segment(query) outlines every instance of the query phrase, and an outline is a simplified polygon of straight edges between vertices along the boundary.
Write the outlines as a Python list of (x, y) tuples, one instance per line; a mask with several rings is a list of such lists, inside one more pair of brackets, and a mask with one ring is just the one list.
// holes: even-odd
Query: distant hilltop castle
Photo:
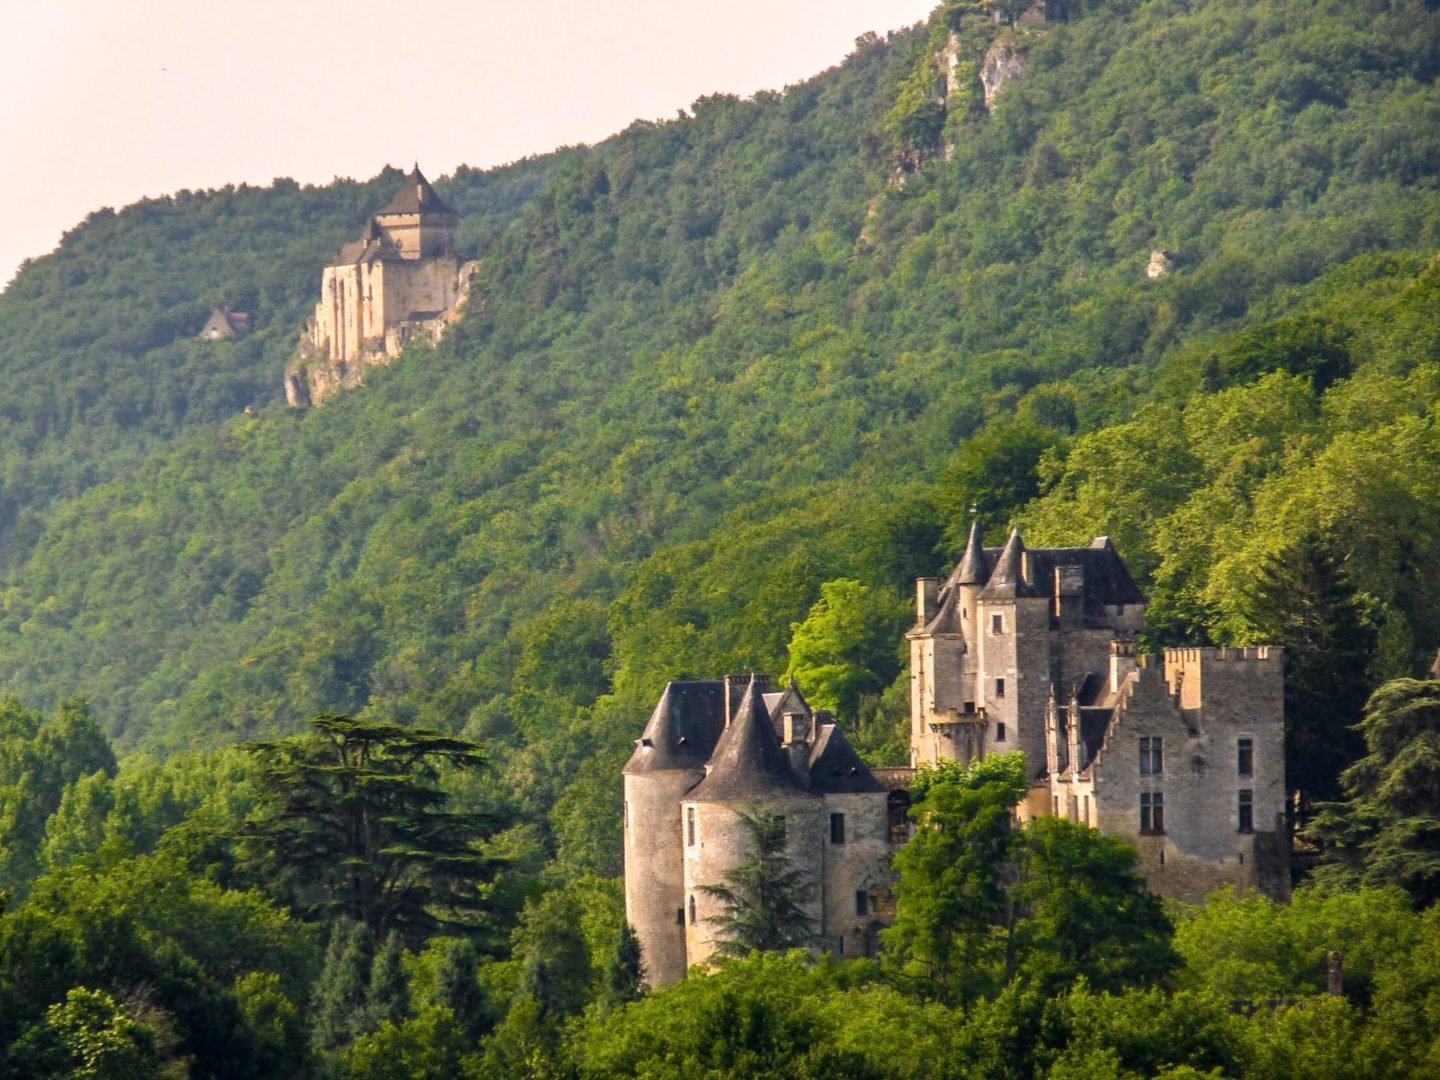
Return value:
[(909, 768), (867, 769), (829, 716), (811, 711), (796, 687), (774, 692), (763, 679), (670, 683), (624, 770), (626, 915), (637, 931), (651, 985), (670, 984), (713, 955), (719, 902), (705, 892), (745, 859), (750, 838), (739, 813), (757, 808), (786, 818), (787, 855), (813, 881), (812, 917), (817, 933), (840, 955), (870, 955), (893, 916), (891, 856), (907, 838), (908, 787), (918, 766), (1024, 749), (1031, 772), (1031, 793), (1018, 809), (1020, 819), (1056, 815), (1122, 838), (1139, 849), (1142, 870), (1154, 892), (1194, 903), (1225, 883), (1287, 898), (1282, 652), (1278, 647), (1169, 649), (1156, 661), (1135, 653), (1147, 603), (1108, 537), (1096, 538), (1089, 547), (1027, 549), (1017, 529), (1002, 549), (984, 548), (973, 525), (964, 555), (949, 578), (917, 581), (917, 623), (910, 633), (911, 743)]
[(395, 197), (372, 218), (362, 239), (345, 245), (322, 273), (321, 298), (302, 335), (297, 355), (285, 375), (285, 395), (290, 406), (319, 405), (340, 388), (360, 385), (366, 367), (388, 364), (411, 340), (422, 337), (437, 339), (464, 303), (475, 263), (462, 263), (453, 247), (459, 216), (442, 201), (416, 165)]

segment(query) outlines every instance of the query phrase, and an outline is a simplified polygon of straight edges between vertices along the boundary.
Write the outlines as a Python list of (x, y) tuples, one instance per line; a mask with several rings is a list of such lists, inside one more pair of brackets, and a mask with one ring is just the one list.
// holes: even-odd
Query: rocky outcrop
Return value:
[(1147, 279), (1154, 280), (1168, 276), (1173, 272), (1175, 265), (1172, 255), (1164, 250), (1157, 249), (1152, 251), (1145, 272)]
[(387, 365), (411, 343), (417, 341), (437, 342), (449, 326), (457, 321), (467, 300), (478, 263), (470, 262), (462, 265), (459, 270), (454, 303), (444, 311), (427, 313), (412, 313), (411, 318), (396, 323), (387, 328), (383, 337), (367, 340), (357, 355), (347, 358), (332, 357), (329, 351), (313, 344), (308, 328), (300, 347), (286, 370), (283, 382), (287, 403), (291, 407), (318, 407), (340, 390), (361, 386), (367, 369)]
[(979, 76), (983, 88), (985, 108), (990, 111), (996, 98), (1004, 89), (1023, 78), (1026, 66), (1026, 54), (1018, 47), (1014, 38), (1006, 36), (994, 42), (987, 51), (982, 61)]

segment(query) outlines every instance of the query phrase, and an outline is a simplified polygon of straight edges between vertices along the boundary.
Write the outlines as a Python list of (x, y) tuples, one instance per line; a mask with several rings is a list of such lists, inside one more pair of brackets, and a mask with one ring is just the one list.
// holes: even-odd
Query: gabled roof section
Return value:
[(685, 798), (693, 800), (723, 802), (771, 796), (806, 796), (811, 794), (792, 773), (788, 757), (778, 741), (756, 682), (752, 679), (733, 718), (721, 735), (710, 760), (708, 774)]
[(943, 594), (936, 613), (920, 632), (924, 635), (961, 635), (963, 631), (958, 589), (950, 589)]
[(405, 183), (396, 195), (376, 216), (419, 214), (454, 215), (454, 211), (441, 199), (420, 171), (417, 164), (406, 177)]
[(762, 699), (778, 738), (783, 738), (783, 718), (788, 713), (800, 713), (809, 720), (813, 715), (813, 711), (801, 693), (793, 677), (783, 690), (762, 693)]
[(823, 725), (811, 748), (809, 771), (811, 789), (823, 793), (871, 793), (885, 790), (875, 779), (869, 769), (855, 751), (836, 724), (829, 723)]
[(1044, 595), (1023, 580), (1023, 557), (1026, 550), (1018, 527), (1013, 529), (1005, 546), (998, 557), (984, 589), (980, 594), (981, 599), (1001, 599)]
[(623, 772), (630, 774), (667, 770), (701, 770), (709, 759), (725, 726), (723, 684), (717, 681), (686, 681), (669, 682)]

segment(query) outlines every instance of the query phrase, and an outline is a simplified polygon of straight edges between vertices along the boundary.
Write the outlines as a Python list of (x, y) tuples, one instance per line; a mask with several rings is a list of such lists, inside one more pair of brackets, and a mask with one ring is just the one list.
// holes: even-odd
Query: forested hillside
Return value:
[[(157, 447), (279, 398), (276, 376), (293, 349), (298, 328), (313, 303), (318, 269), (393, 191), (403, 174), (392, 167), (366, 183), (339, 180), (325, 187), (305, 187), (280, 179), (265, 189), (243, 185), (149, 200), (123, 210), (99, 209), (64, 237), (55, 254), (27, 262), (0, 298), (0, 535), (7, 564), (29, 552), (46, 505), (131, 472)], [(472, 254), (513, 218), (563, 156), (563, 152), (486, 173), (463, 169), (441, 186), (467, 217), (460, 243)], [(196, 342), (195, 338), (212, 309), (222, 305), (250, 314), (254, 333), (233, 342)]]
[[(418, 347), (317, 410), (286, 411), (279, 378), (328, 254), (390, 196), (399, 174), (324, 188), (200, 193), (93, 216), (0, 296), (5, 582), (0, 614), (0, 680), (26, 703), (0, 717), (1, 886), (26, 901), (0, 923), (14, 957), (64, 955), (49, 983), (0, 965), (1, 1036), (42, 1057), (90, 1022), (169, 1029), (200, 1075), (227, 1075), (226, 1029), (253, 1041), (252, 1061), (324, 1062), (360, 1077), (436, 1046), (436, 1074), (629, 1075), (666, 1056), (658, 1075), (921, 1075), (941, 1055), (962, 1075), (1300, 1074), (1309, 1040), (1359, 1040), (1397, 1064), (1437, 1050), (1394, 1035), (1393, 1018), (1423, 1008), (1408, 958), (1436, 939), (1429, 870), (1378, 871), (1367, 856), (1377, 820), (1398, 806), (1405, 851), (1431, 834), (1376, 775), (1434, 776), (1354, 725), (1380, 683), (1419, 674), (1440, 640), (1440, 14), (1431, 3), (1090, 0), (1054, 7), (1049, 24), (1015, 29), (971, 3), (942, 4), (927, 25), (883, 39), (867, 34), (839, 67), (778, 93), (701, 99), (676, 121), (636, 124), (602, 144), (440, 184), (481, 267), (465, 317), (437, 347)], [(899, 652), (913, 580), (953, 561), (971, 505), (994, 541), (1016, 522), (1036, 544), (1112, 536), (1152, 600), (1149, 644), (1278, 642), (1288, 647), (1289, 777), (1311, 798), (1356, 800), (1324, 821), (1352, 855), (1342, 880), (1408, 889), (1340, 899), (1316, 890), (1287, 914), (1232, 898), (1136, 938), (1156, 951), (1084, 986), (1038, 885), (1026, 969), (997, 958), (955, 999), (862, 963), (834, 969), (763, 959), (630, 1007), (618, 921), (619, 767), (667, 678), (790, 669), (875, 758), (895, 758), (907, 697)], [(439, 784), (487, 841), (465, 884), (483, 913), (457, 927), (417, 909), (395, 923), (326, 899), (324, 871), (256, 841), (279, 833), (286, 743), (246, 756), (219, 747), (300, 733), (314, 713), (351, 714), (392, 738), (411, 725), (479, 743), (412, 781)], [(1365, 942), (1349, 1000), (1237, 1017), (1231, 1004), (1314, 994), (1335, 933)], [(108, 895), (163, 995), (135, 1003), (104, 948)], [(257, 334), (219, 347), (187, 340), (217, 303), (257, 311)], [(986, 107), (976, 73), (997, 40), (1024, 59), (1024, 74)], [(802, 1015), (769, 1045), (711, 1046), (695, 1031), (763, 1029), (803, 997)], [(235, 955), (207, 957), (185, 926), (236, 937)], [(35, 810), (23, 777), (39, 761), (46, 788)], [(1171, 273), (1146, 276), (1155, 250), (1171, 254)], [(959, 73), (938, 105), (947, 48)], [(154, 889), (165, 902), (132, 912), (133, 896)], [(1095, 931), (1125, 942), (1129, 915)], [(58, 1003), (70, 986), (113, 995)], [(323, 772), (323, 733), (303, 750)]]

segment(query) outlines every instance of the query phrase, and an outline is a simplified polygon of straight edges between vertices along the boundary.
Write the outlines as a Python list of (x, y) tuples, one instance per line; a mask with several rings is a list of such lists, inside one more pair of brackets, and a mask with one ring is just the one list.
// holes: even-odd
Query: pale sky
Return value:
[(288, 176), (304, 184), (373, 176), (388, 163), (404, 168), (417, 161), (432, 179), (465, 164), (483, 168), (566, 144), (598, 141), (639, 118), (664, 120), (707, 93), (779, 89), (840, 62), (866, 30), (883, 34), (924, 19), (937, 0), (524, 0), (387, 0), (0, 0), (7, 50), (0, 68), (0, 142), (10, 166), (1, 168), (0, 282), (7, 282), (22, 259), (52, 251), (62, 234), (99, 206), (121, 207), (143, 197)]

